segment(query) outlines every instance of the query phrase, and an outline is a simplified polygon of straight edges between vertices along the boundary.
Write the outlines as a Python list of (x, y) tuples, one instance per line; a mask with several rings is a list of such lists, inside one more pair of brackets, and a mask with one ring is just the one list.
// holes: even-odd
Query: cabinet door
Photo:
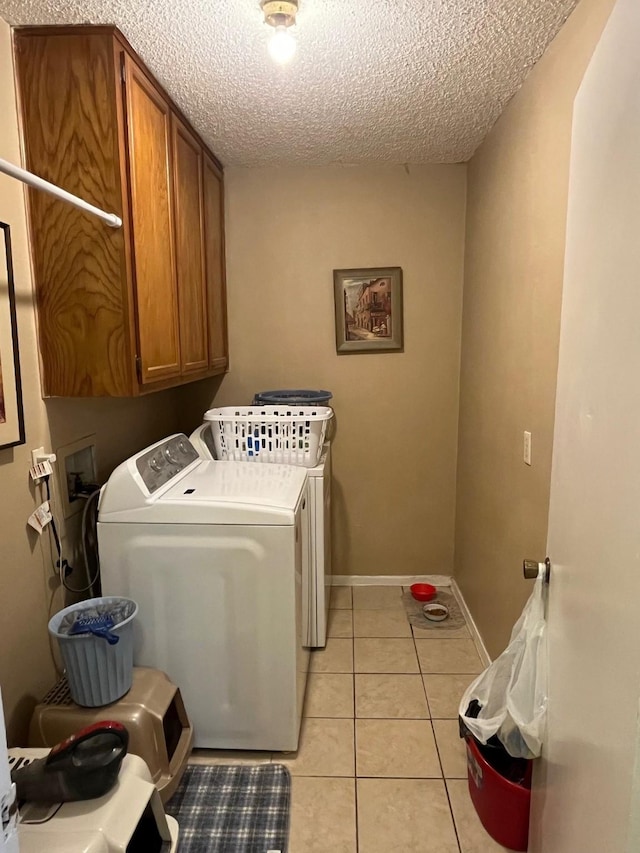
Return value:
[(133, 247), (133, 265), (135, 282), (140, 366), (139, 377), (142, 384), (180, 375), (180, 360), (177, 295), (174, 250), (170, 132), (170, 106), (143, 73), (127, 55), (125, 61), (125, 81)]
[(180, 325), (180, 341), (182, 373), (208, 369), (208, 349), (207, 308), (204, 255), (202, 148), (197, 140), (176, 117), (172, 115), (172, 136), (173, 142), (176, 260)]
[(203, 167), (205, 251), (207, 293), (209, 321), (209, 364), (211, 369), (224, 370), (227, 366), (228, 358), (226, 307), (225, 265), (224, 252), (224, 207), (222, 174), (213, 161), (205, 153)]
[[(49, 28), (36, 34), (24, 29), (14, 31), (16, 72), (20, 90), (21, 126), (27, 169), (110, 212), (117, 212), (126, 222), (119, 230), (47, 193), (31, 189), (29, 199), (31, 255), (36, 289), (43, 395), (77, 397), (130, 395), (134, 390), (132, 322), (129, 315), (126, 257), (128, 235), (125, 192), (121, 192), (121, 162), (116, 129), (119, 118), (115, 98), (120, 89), (120, 64), (115, 64), (111, 35), (82, 30), (78, 34)], [(0, 291), (6, 294), (6, 268), (0, 271)], [(0, 133), (8, 132), (9, 116), (5, 115)], [(3, 204), (4, 218), (11, 220), (8, 202)]]

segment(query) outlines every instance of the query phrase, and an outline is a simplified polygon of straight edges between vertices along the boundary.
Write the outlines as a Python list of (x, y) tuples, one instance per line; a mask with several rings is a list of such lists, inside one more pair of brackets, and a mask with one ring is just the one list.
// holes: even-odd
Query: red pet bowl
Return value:
[(410, 590), (412, 595), (415, 600), (423, 602), (427, 602), (431, 600), (436, 596), (437, 590), (433, 585), (422, 583), (416, 583), (410, 586)]

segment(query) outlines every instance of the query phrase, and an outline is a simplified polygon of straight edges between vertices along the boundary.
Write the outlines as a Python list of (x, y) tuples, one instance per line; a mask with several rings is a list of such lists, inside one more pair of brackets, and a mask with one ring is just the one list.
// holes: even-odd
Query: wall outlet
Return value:
[(56, 454), (52, 453), (46, 453), (42, 446), (31, 451), (32, 464), (30, 468), (30, 475), (34, 481), (39, 482), (45, 477), (50, 477), (53, 473), (52, 463), (56, 462)]
[(96, 449), (96, 435), (90, 435), (57, 449), (58, 467), (62, 509), (65, 520), (83, 510), (87, 493), (87, 487), (97, 482)]
[(532, 465), (531, 456), (531, 451), (532, 437), (530, 431), (524, 431), (523, 452), (523, 456), (524, 462), (528, 465)]

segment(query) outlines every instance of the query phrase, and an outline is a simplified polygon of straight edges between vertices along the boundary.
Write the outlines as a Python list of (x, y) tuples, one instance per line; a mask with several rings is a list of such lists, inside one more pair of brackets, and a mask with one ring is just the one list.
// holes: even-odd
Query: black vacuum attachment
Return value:
[(100, 721), (81, 730), (55, 746), (45, 758), (35, 760), (14, 770), (10, 776), (16, 787), (17, 800), (22, 801), (50, 803), (58, 803), (96, 798), (105, 795), (116, 783), (122, 761), (127, 752), (129, 736), (126, 728), (120, 723), (113, 721)]

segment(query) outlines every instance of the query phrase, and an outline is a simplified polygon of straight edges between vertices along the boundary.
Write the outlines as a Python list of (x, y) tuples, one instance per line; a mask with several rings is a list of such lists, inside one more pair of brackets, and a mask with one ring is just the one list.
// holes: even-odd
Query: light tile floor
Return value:
[(294, 754), (194, 752), (193, 763), (276, 761), (287, 765), (292, 775), (292, 808), (289, 853), (419, 853), (505, 853), (487, 834), (476, 816), (468, 793), (465, 748), (458, 736), (457, 714), (460, 695), (483, 666), (467, 628), (455, 631), (453, 637), (410, 627), (404, 612), (401, 587), (335, 587), (332, 595), (327, 648), (312, 653), (299, 751)]

